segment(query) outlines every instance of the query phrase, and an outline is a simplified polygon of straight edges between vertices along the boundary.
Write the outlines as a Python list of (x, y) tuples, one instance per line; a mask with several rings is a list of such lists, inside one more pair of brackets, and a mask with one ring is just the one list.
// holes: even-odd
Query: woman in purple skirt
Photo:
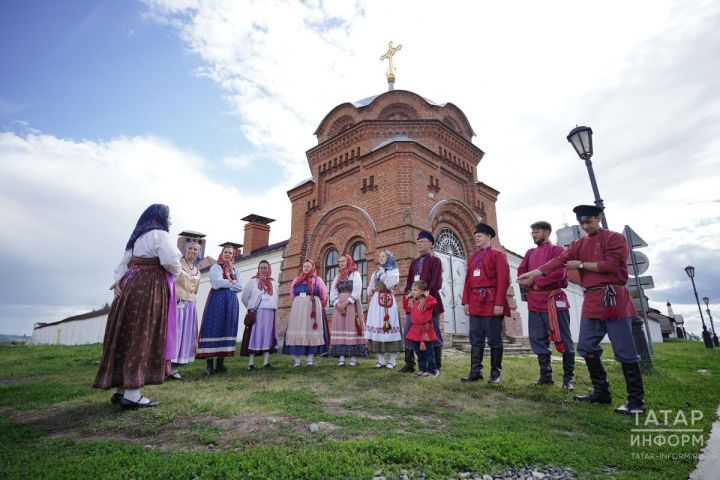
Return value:
[(278, 304), (278, 286), (276, 280), (272, 277), (271, 267), (268, 261), (263, 260), (259, 263), (256, 275), (251, 278), (244, 287), (241, 301), (249, 311), (256, 311), (256, 322), (251, 325), (246, 325), (241, 350), (241, 355), (249, 357), (248, 370), (255, 370), (254, 359), (256, 354), (263, 354), (263, 368), (271, 368), (269, 361), (269, 354), (277, 352), (276, 315)]
[(176, 280), (176, 295), (177, 299), (176, 320), (176, 327), (174, 348), (171, 354), (171, 368), (167, 379), (182, 380), (183, 378), (177, 370), (178, 367), (193, 362), (195, 358), (195, 351), (197, 340), (197, 323), (196, 300), (201, 275), (199, 270), (195, 265), (201, 246), (195, 242), (186, 244), (184, 256), (181, 262), (182, 270)]

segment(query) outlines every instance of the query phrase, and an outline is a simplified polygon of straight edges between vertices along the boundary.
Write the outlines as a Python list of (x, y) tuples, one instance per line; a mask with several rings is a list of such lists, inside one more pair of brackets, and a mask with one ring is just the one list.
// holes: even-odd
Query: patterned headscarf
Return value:
[(162, 204), (152, 204), (143, 212), (138, 220), (134, 229), (126, 245), (126, 250), (131, 250), (139, 237), (148, 232), (154, 230), (158, 230), (169, 231), (169, 207)]
[[(261, 291), (265, 291), (269, 295), (273, 295), (273, 288), (272, 283), (274, 280), (271, 275), (272, 275), (271, 265), (268, 261), (264, 260), (258, 263), (258, 269), (256, 275), (251, 278), (258, 278), (258, 289)], [(264, 275), (260, 273), (260, 265), (265, 264), (268, 266), (268, 272)]]
[(379, 265), (383, 267), (385, 271), (396, 269), (398, 269), (398, 266), (395, 258), (393, 254), (387, 249), (384, 250), (384, 251), (386, 255), (386, 259), (385, 264)]
[(338, 282), (342, 282), (347, 281), (350, 274), (358, 270), (356, 264), (353, 260), (351, 256), (347, 254), (343, 254), (339, 256), (341, 258), (345, 257), (346, 261), (346, 268), (340, 269), (338, 278)]
[(223, 247), (217, 260), (217, 264), (221, 266), (223, 270), (223, 278), (229, 280), (237, 280), (234, 270), (233, 266), (234, 258), (234, 248), (233, 251), (233, 258), (227, 262), (223, 258), (223, 254), (224, 250), (228, 248), (233, 248), (231, 247)]

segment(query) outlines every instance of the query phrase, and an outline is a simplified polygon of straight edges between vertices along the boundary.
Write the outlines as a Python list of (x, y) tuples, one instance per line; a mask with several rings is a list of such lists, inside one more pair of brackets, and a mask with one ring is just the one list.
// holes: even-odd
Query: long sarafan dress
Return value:
[[(357, 270), (348, 275), (347, 280), (341, 282), (339, 274), (333, 281), (329, 300), (334, 307), (330, 329), (332, 344), (330, 355), (334, 357), (366, 357), (368, 353), (364, 332), (364, 316), (361, 302), (362, 278)], [(350, 301), (344, 313), (336, 306), (342, 301)]]
[(400, 276), (397, 268), (386, 270), (380, 266), (373, 274), (369, 282), (368, 290), (372, 295), (368, 308), (365, 335), (370, 353), (395, 353), (403, 350), (402, 330), (397, 302), (393, 294), (393, 288), (398, 285)]
[(320, 277), (313, 276), (311, 282), (313, 295), (310, 295), (310, 286), (305, 282), (301, 282), (299, 276), (294, 280), (291, 286), (292, 303), (287, 326), (282, 353), (289, 355), (316, 355), (326, 353), (328, 349), (327, 339), (323, 315), (323, 307), (327, 304), (328, 298), (326, 286)]
[(203, 314), (196, 358), (210, 358), (234, 356), (236, 348), (239, 319), (239, 305), (237, 294), (242, 291), (241, 276), (237, 269), (233, 268), (237, 283), (233, 284), (223, 277), (223, 270), (220, 265), (216, 264), (210, 268), (209, 275), (211, 287)]
[(197, 344), (197, 325), (196, 296), (199, 289), (201, 274), (198, 268), (189, 265), (186, 260), (181, 259), (182, 269), (176, 280), (177, 310), (176, 333), (174, 349), (171, 353), (171, 360), (174, 365), (184, 365), (193, 362), (195, 358), (195, 351)]
[(278, 304), (278, 285), (275, 280), (271, 280), (272, 284), (272, 293), (259, 288), (259, 278), (251, 278), (244, 287), (241, 301), (248, 310), (256, 310), (256, 322), (250, 327), (244, 327), (251, 330), (246, 350), (241, 351), (241, 355), (247, 356), (251, 354), (276, 353), (278, 344), (276, 329), (276, 319)]
[(166, 230), (152, 230), (138, 237), (132, 248), (127, 250), (120, 264), (115, 271), (115, 280), (122, 293), (113, 300), (107, 321), (100, 367), (93, 385), (94, 388), (107, 389), (117, 387), (127, 389), (138, 389), (146, 385), (163, 384), (165, 375), (165, 354), (167, 338), (168, 315), (175, 303), (174, 292), (174, 277), (180, 273), (180, 253)]

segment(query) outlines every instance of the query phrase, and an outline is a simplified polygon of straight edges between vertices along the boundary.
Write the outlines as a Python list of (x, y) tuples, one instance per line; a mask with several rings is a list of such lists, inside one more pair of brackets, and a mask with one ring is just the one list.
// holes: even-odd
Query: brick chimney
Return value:
[(254, 214), (250, 214), (241, 220), (247, 222), (244, 229), (244, 240), (243, 242), (245, 254), (252, 254), (253, 252), (268, 246), (269, 242), (269, 238), (270, 228), (269, 224), (275, 221), (274, 219), (264, 217)]
[(205, 256), (205, 251), (206, 243), (205, 234), (198, 232), (189, 230), (185, 230), (180, 233), (178, 239), (177, 246), (180, 252), (184, 254), (185, 250), (187, 244), (193, 242), (200, 244), (200, 250), (198, 253), (198, 260), (202, 260)]
[(669, 317), (674, 319), (675, 317), (672, 307), (671, 302), (670, 304), (669, 299), (666, 304), (668, 312), (668, 315)]

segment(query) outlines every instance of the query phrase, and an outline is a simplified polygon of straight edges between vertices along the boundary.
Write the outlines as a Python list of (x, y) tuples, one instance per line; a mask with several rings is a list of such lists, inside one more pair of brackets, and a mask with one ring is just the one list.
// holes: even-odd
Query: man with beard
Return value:
[[(562, 289), (568, 287), (567, 268), (560, 268), (548, 275), (536, 277), (528, 286), (527, 300), (529, 315), (528, 324), (530, 345), (537, 356), (540, 369), (540, 377), (533, 385), (544, 385), (553, 384), (551, 361), (550, 339), (555, 343), (557, 351), (563, 354), (563, 389), (574, 390), (574, 363), (575, 351), (570, 329), (569, 302)], [(554, 245), (550, 240), (552, 229), (551, 224), (543, 220), (531, 224), (531, 235), (536, 247), (527, 251), (518, 269), (518, 276), (537, 268), (565, 252), (562, 246)]]

